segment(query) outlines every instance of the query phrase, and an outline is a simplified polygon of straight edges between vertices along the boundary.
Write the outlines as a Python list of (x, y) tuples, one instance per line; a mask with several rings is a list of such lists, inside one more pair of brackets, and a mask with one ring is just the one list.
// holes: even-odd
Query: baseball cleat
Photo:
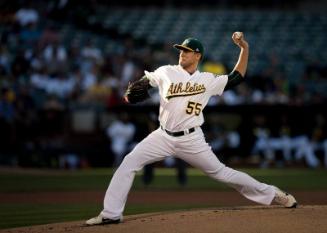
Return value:
[(297, 202), (295, 198), (292, 195), (277, 188), (275, 188), (275, 194), (274, 201), (279, 204), (282, 205), (287, 208), (296, 208), (297, 206)]
[(112, 219), (102, 217), (104, 216), (98, 215), (100, 216), (97, 216), (86, 221), (85, 223), (87, 226), (100, 225), (114, 224), (118, 224), (121, 223), (121, 219), (114, 220)]

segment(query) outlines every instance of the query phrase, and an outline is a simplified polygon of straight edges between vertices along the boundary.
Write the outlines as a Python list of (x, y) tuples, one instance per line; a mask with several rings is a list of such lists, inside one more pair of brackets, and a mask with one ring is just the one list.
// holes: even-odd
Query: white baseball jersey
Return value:
[(197, 72), (190, 74), (179, 65), (168, 65), (160, 67), (153, 72), (144, 71), (150, 82), (151, 86), (159, 88), (160, 98), (160, 108), (159, 119), (161, 126), (170, 131), (180, 131), (194, 127), (201, 126), (204, 122), (202, 111), (207, 104), (210, 97), (214, 95), (221, 95), (228, 81), (228, 76), (224, 75), (218, 76), (212, 73), (195, 71)]

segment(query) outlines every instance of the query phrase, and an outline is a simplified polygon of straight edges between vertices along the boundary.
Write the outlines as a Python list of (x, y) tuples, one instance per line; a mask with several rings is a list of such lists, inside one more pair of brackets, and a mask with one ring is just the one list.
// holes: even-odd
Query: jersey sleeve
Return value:
[(211, 74), (211, 81), (209, 86), (211, 94), (212, 95), (222, 95), (223, 92), (226, 86), (228, 79), (228, 75), (219, 75)]
[(150, 81), (150, 85), (153, 87), (158, 87), (160, 83), (162, 70), (162, 67), (157, 68), (154, 72), (144, 71), (144, 72), (146, 76), (149, 80)]

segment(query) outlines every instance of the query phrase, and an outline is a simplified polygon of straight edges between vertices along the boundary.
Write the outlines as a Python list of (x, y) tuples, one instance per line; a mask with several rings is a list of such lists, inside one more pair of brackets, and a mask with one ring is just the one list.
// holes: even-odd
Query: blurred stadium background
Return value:
[(153, 70), (163, 64), (176, 64), (177, 52), (172, 48), (172, 44), (181, 42), (187, 37), (196, 37), (204, 43), (206, 51), (200, 70), (221, 74), (230, 72), (237, 59), (238, 50), (231, 41), (233, 31), (243, 31), (250, 45), (250, 62), (245, 83), (233, 90), (228, 91), (220, 98), (212, 97), (206, 111), (206, 123), (203, 128), (214, 150), (222, 161), (233, 166), (272, 167), (305, 167), (318, 168), (327, 167), (326, 106), (327, 88), (327, 70), (326, 31), (327, 26), (326, 3), (322, 1), (295, 0), (291, 1), (267, 0), (258, 5), (257, 1), (225, 0), (180, 1), (168, 0), (158, 2), (121, 0), (117, 2), (101, 0), (84, 0), (15, 1), (1, 0), (0, 5), (0, 85), (1, 89), (0, 110), (0, 166), (23, 167), (66, 168), (107, 167), (117, 165), (118, 158), (129, 151), (139, 141), (157, 126), (158, 96), (154, 92), (151, 100), (136, 106), (124, 105), (122, 98), (128, 82), (140, 78), (144, 69)]

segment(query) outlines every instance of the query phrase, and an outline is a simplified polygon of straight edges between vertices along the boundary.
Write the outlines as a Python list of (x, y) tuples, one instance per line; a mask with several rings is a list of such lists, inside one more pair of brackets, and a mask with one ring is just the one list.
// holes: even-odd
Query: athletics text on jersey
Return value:
[(149, 72), (145, 71), (145, 74), (150, 81), (150, 85), (159, 88), (160, 100), (160, 105), (159, 120), (161, 125), (166, 129), (172, 131), (179, 131), (203, 125), (204, 120), (202, 110), (207, 104), (211, 96), (216, 95), (220, 95), (222, 94), (228, 80), (228, 76), (224, 75), (218, 76), (212, 73), (195, 71), (197, 72), (190, 74), (179, 65), (169, 65), (160, 67), (153, 72)]

